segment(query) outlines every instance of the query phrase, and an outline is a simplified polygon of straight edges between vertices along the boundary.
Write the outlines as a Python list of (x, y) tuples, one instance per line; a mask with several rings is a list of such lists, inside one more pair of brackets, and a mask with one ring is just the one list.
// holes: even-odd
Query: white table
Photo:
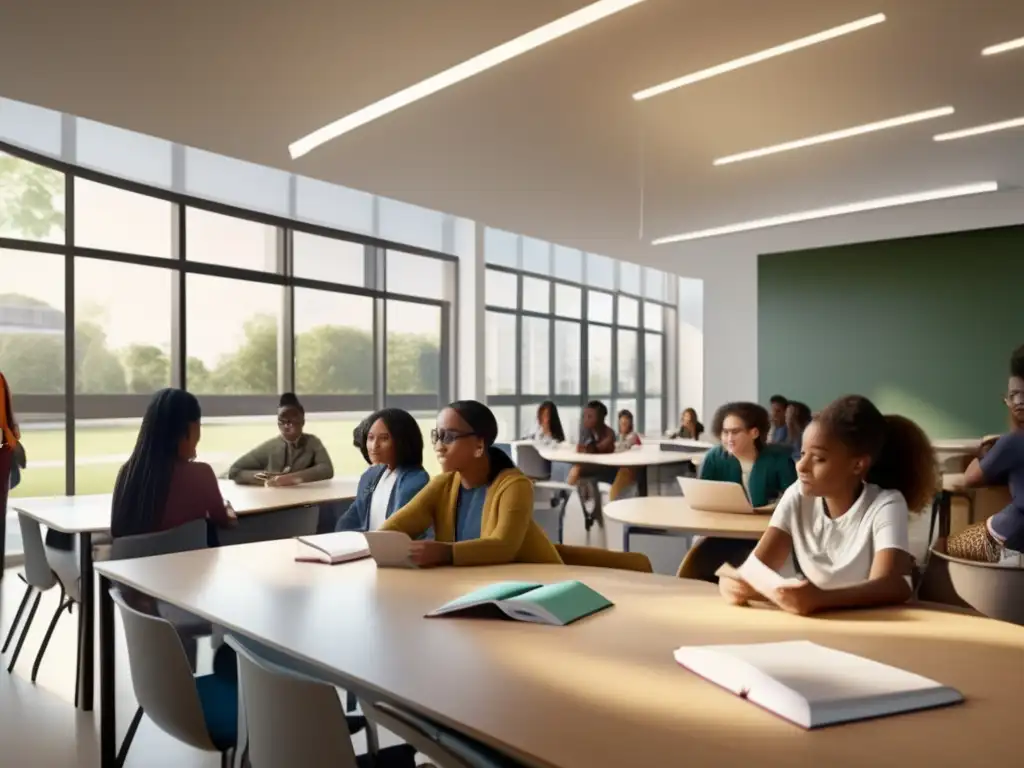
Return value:
[(546, 461), (574, 464), (584, 464), (614, 468), (630, 468), (637, 469), (637, 479), (638, 495), (646, 497), (648, 492), (647, 471), (649, 467), (679, 464), (688, 461), (687, 456), (673, 450), (664, 450), (658, 445), (645, 445), (625, 451), (603, 454), (577, 452), (575, 447), (567, 444), (553, 445), (536, 444), (536, 450)]
[(630, 537), (634, 534), (678, 536), (690, 539), (694, 536), (758, 540), (767, 528), (771, 517), (770, 513), (726, 513), (695, 510), (690, 507), (685, 497), (664, 496), (660, 497), (642, 497), (620, 500), (609, 503), (604, 509), (605, 517), (623, 524), (623, 551), (630, 552)]
[[(113, 643), (113, 605), (106, 592), (109, 578), (168, 602), (249, 639), (288, 654), (323, 680), (371, 700), (388, 702), (478, 740), (531, 768), (609, 768), (623, 766), (830, 766), (846, 768), (863, 765), (869, 748), (883, 765), (970, 766), (1019, 764), (1019, 746), (1010, 735), (1019, 723), (1024, 627), (967, 615), (912, 607), (840, 612), (806, 619), (773, 609), (726, 606), (713, 584), (610, 569), (526, 565), (428, 570), (378, 570), (370, 560), (331, 567), (294, 562), (294, 543), (278, 541), (101, 564), (101, 645)], [(892, 664), (955, 687), (965, 695), (967, 704), (806, 732), (678, 667), (671, 652), (681, 645), (759, 642), (804, 639)], [(424, 613), (472, 589), (507, 578), (550, 582), (578, 578), (614, 601), (615, 607), (565, 628), (477, 619), (424, 619)], [(101, 739), (104, 768), (112, 764), (115, 743), (113, 653), (104, 653), (101, 671)]]
[[(79, 706), (86, 711), (92, 710), (94, 682), (94, 587), (93, 534), (109, 534), (112, 494), (20, 498), (11, 500), (11, 507), (47, 527), (79, 538), (79, 555), (81, 582), (81, 604), (79, 612)], [(231, 503), (239, 517), (330, 502), (354, 497), (357, 485), (355, 480), (335, 479), (282, 488), (241, 485), (225, 480), (219, 481), (222, 496)]]

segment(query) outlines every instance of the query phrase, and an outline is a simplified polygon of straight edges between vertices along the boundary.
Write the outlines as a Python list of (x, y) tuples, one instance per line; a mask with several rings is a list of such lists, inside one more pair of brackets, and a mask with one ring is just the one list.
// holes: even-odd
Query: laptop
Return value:
[(701, 511), (745, 514), (766, 513), (774, 510), (774, 505), (756, 508), (752, 507), (746, 492), (742, 485), (737, 483), (684, 477), (678, 477), (679, 484), (690, 508)]

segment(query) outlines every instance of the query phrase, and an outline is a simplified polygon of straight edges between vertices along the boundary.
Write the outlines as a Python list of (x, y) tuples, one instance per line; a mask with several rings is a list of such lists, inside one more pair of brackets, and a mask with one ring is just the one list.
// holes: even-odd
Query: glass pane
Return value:
[(277, 271), (277, 229), (265, 224), (214, 213), (201, 209), (189, 208), (186, 212), (186, 256), (189, 261), (196, 261), (243, 269), (266, 271)]
[(553, 260), (553, 272), (556, 277), (573, 282), (582, 283), (583, 279), (583, 254), (579, 250), (556, 245), (554, 249)]
[(185, 181), (186, 191), (197, 197), (223, 202), (246, 208), (264, 211), (282, 216), (289, 216), (290, 174), (284, 171), (191, 147), (185, 147)]
[[(352, 437), (353, 430), (367, 414), (363, 412), (337, 412), (317, 413), (306, 411), (306, 431), (317, 436), (324, 444), (330, 456), (337, 477), (347, 478), (355, 480), (365, 471), (367, 465), (360, 451), (353, 446)], [(425, 441), (424, 459), (434, 455)]]
[(619, 290), (630, 294), (641, 295), (641, 275), (642, 271), (639, 265), (627, 262), (619, 261)]
[[(424, 444), (423, 467), (428, 474), (433, 476), (441, 473), (440, 466), (429, 437), (431, 432), (436, 426), (438, 412), (436, 408), (426, 411), (410, 411), (411, 415), (415, 418), (420, 428)], [(352, 431), (350, 428), (347, 434), (351, 435)]]
[(612, 328), (590, 325), (588, 329), (588, 397), (608, 396), (612, 390)]
[(373, 195), (341, 186), (302, 176), (296, 176), (296, 210), (299, 218), (352, 232), (372, 234), (373, 226)]
[(550, 392), (549, 372), (550, 368), (550, 320), (532, 317), (522, 317), (521, 359), (522, 373), (521, 393), (547, 396)]
[(609, 258), (595, 254), (587, 254), (587, 285), (594, 286), (611, 290), (615, 288), (615, 261)]
[(535, 312), (550, 313), (550, 281), (524, 276), (523, 281), (523, 304), (522, 309)]
[(509, 350), (519, 348), (516, 339), (516, 320), (515, 315), (495, 312), (487, 312), (485, 332), (485, 392), (489, 395), (515, 394), (516, 372), (516, 354), (509, 354)]
[(438, 299), (445, 299), (444, 284), (446, 261), (394, 251), (386, 251), (386, 288), (388, 292)]
[[(146, 399), (133, 400), (133, 418), (124, 418), (122, 413), (117, 419), (76, 419), (75, 446), (75, 494), (103, 494), (112, 492), (117, 474), (121, 466), (131, 453), (136, 442), (143, 413), (149, 403)], [(26, 472), (26, 476), (32, 474), (33, 470)], [(36, 449), (33, 443), (33, 456)]]
[(444, 214), (418, 206), (383, 197), (379, 197), (379, 236), (384, 239), (396, 242), (409, 244), (436, 251), (443, 251), (443, 224)]
[(644, 325), (647, 330), (662, 331), (664, 326), (664, 310), (663, 305), (650, 302), (644, 302)]
[(663, 391), (663, 344), (664, 338), (661, 334), (647, 333), (645, 337), (645, 392), (650, 395), (661, 395)]
[(277, 394), (280, 390), (278, 371), (278, 342), (283, 300), (283, 289), (279, 286), (199, 275), (188, 275), (186, 279), (187, 307), (186, 343), (187, 355), (187, 389), (198, 394)]
[(293, 273), (296, 277), (365, 287), (365, 260), (366, 248), (362, 244), (314, 235), (305, 232), (293, 231)]
[[(172, 285), (177, 273), (171, 270), (78, 257), (75, 263), (76, 392), (86, 394), (149, 394), (170, 385), (172, 296)], [(143, 416), (141, 407), (137, 417)]]
[(577, 319), (581, 318), (582, 310), (582, 290), (577, 288), (558, 283), (555, 283), (555, 313), (560, 316), (567, 317), (571, 317)]
[(487, 269), (485, 273), (485, 304), (513, 309), (517, 309), (517, 276), (510, 273)]
[(619, 312), (618, 317), (618, 324), (624, 326), (633, 327), (637, 327), (639, 319), (639, 304), (637, 300), (623, 296), (618, 296), (618, 303)]
[(0, 237), (37, 241), (64, 243), (65, 212), (64, 175), (58, 171), (0, 152)]
[[(272, 409), (268, 412), (255, 412), (244, 415), (223, 416), (212, 410), (208, 402), (203, 402), (202, 434), (197, 453), (198, 460), (209, 463), (217, 474), (225, 473), (234, 461), (257, 445), (277, 435), (276, 409)], [(313, 432), (320, 437), (327, 437), (321, 432)]]
[[(160, 187), (170, 188), (172, 183), (172, 143), (166, 140), (82, 118), (76, 118), (75, 161), (85, 167), (91, 167), (118, 177), (135, 180)], [(80, 199), (76, 194), (76, 205), (80, 205)]]
[(519, 423), (518, 436), (524, 435), (533, 431), (537, 424), (537, 412), (541, 402), (533, 402), (519, 406)]
[(522, 429), (517, 431), (515, 422), (516, 416), (516, 408), (512, 406), (489, 406), (495, 417), (498, 425), (498, 440), (502, 442), (509, 442), (516, 439), (519, 435), (518, 432), (529, 428), (529, 423)]
[(165, 258), (172, 257), (173, 205), (167, 201), (76, 178), (75, 183), (75, 239), (77, 244), (86, 247)]
[(440, 392), (441, 326), (441, 307), (389, 300), (386, 305), (386, 393), (393, 395), (416, 394), (436, 394)]
[[(65, 495), (66, 491), (65, 476), (66, 438), (65, 413), (28, 413), (17, 411), (22, 439), (28, 455), (29, 468), (21, 474), (20, 483), (9, 491), (10, 498)], [(7, 540), (7, 555), (23, 550), (18, 519), (12, 507), (8, 503), (6, 536)], [(15, 397), (18, 393), (10, 376), (5, 372)]]
[(643, 428), (645, 434), (652, 435), (662, 435), (665, 431), (664, 417), (662, 406), (662, 400), (659, 398), (648, 398), (645, 402), (645, 424)]
[(579, 323), (562, 321), (555, 321), (555, 393), (560, 395), (565, 394), (578, 394), (582, 393), (581, 368), (581, 332)]
[(5, 275), (0, 290), (0, 366), (14, 394), (60, 394), (64, 392), (65, 314), (64, 275), (64, 256), (0, 249), (0, 274)]
[(637, 332), (620, 330), (617, 332), (618, 344), (618, 356), (617, 361), (618, 373), (617, 380), (619, 393), (633, 393), (637, 391), (637, 372), (638, 368), (637, 353)]
[(60, 157), (62, 140), (62, 113), (11, 99), (0, 98), (0, 139), (56, 157)]
[(592, 290), (588, 292), (588, 319), (592, 321), (608, 323), (612, 323), (613, 317), (613, 295), (606, 293)]
[(644, 273), (644, 292), (646, 297), (657, 300), (667, 300), (666, 287), (667, 283), (665, 274), (659, 270), (649, 268), (645, 268)]
[(551, 245), (547, 242), (524, 236), (523, 241), (522, 268), (526, 271), (547, 275), (551, 274)]
[(518, 259), (518, 236), (505, 231), (487, 227), (484, 233), (485, 240), (484, 245), (485, 262), (515, 269), (519, 268)]
[(295, 387), (298, 394), (373, 394), (373, 298), (308, 289), (296, 288), (294, 299), (295, 337)]

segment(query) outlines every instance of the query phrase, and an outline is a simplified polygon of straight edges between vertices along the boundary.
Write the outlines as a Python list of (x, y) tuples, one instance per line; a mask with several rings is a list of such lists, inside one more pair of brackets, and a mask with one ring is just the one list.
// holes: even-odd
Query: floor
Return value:
[[(61, 618), (43, 662), (35, 686), (28, 679), (43, 633), (57, 603), (57, 589), (44, 596), (13, 675), (0, 670), (0, 764), (20, 768), (96, 768), (98, 764), (98, 718), (92, 713), (81, 713), (73, 707), (77, 616)], [(186, 747), (143, 718), (126, 762), (127, 768), (217, 768), (220, 757)], [(580, 507), (573, 500), (565, 517), (565, 543), (604, 546), (618, 550), (621, 545), (621, 527), (609, 521), (605, 530), (595, 527), (589, 536), (584, 532)], [(649, 555), (657, 572), (674, 573), (686, 549), (681, 538), (635, 536), (631, 548)], [(126, 651), (119, 631), (117, 696), (119, 739), (137, 707), (127, 671)], [(9, 569), (0, 583), (0, 628), (5, 635), (22, 596), (23, 585), (16, 575), (19, 569)], [(911, 538), (915, 552), (923, 552), (929, 519), (924, 515), (913, 520)], [(365, 749), (361, 738), (357, 736), (356, 751)], [(545, 528), (553, 528), (554, 520), (544, 519)]]

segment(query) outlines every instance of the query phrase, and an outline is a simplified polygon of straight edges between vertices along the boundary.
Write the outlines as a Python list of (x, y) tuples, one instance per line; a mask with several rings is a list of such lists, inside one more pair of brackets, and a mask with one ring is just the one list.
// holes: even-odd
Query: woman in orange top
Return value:
[(0, 372), (0, 576), (2, 576), (4, 566), (7, 498), (10, 482), (14, 449), (18, 442), (20, 435), (13, 411), (9, 386), (4, 376)]

